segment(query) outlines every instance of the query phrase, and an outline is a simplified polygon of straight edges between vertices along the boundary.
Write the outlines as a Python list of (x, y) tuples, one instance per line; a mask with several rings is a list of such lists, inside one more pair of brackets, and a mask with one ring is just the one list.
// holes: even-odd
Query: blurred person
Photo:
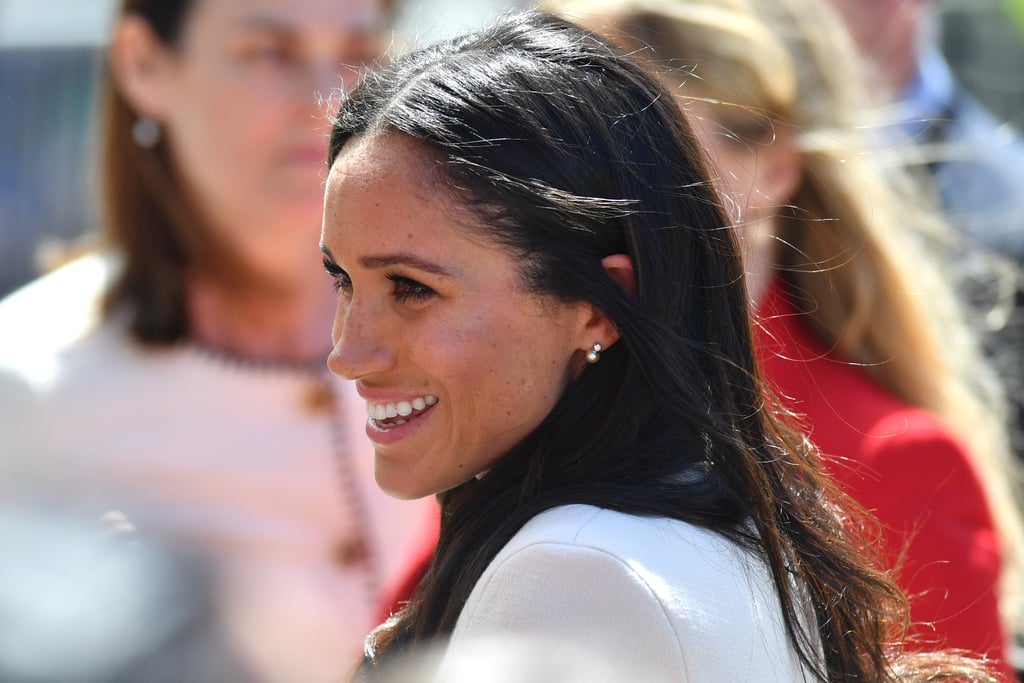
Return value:
[(480, 638), (535, 637), (597, 652), (623, 670), (681, 681), (922, 681), (960, 674), (966, 680), (990, 680), (977, 661), (942, 652), (906, 653), (899, 648), (905, 604), (897, 587), (877, 569), (807, 439), (788, 427), (761, 382), (753, 347), (740, 253), (694, 137), (671, 97), (630, 58), (595, 36), (551, 16), (531, 12), (507, 16), (482, 29), (402, 56), (364, 81), (343, 104), (332, 134), (322, 239), (323, 262), (338, 291), (330, 368), (355, 383), (366, 404), (378, 484), (402, 499), (440, 495), (442, 520), (436, 555), (410, 603), (368, 639), (362, 679), (410, 649), (450, 637), (441, 666), (466, 656)]
[(187, 551), (149, 535), (135, 540), (128, 519), (111, 512), (102, 520), (85, 520), (33, 506), (30, 502), (5, 500), (0, 509), (0, 631), (0, 680), (39, 683), (154, 683), (231, 681), (235, 683), (266, 683), (248, 668), (227, 626), (206, 566)]
[(996, 383), (960, 315), (958, 304), (932, 260), (921, 255), (923, 242), (941, 238), (944, 227), (935, 214), (919, 208), (908, 179), (873, 167), (865, 155), (869, 142), (859, 134), (867, 102), (859, 87), (856, 55), (831, 11), (814, 0), (551, 0), (545, 5), (615, 40), (658, 72), (692, 121), (717, 171), (743, 246), (749, 293), (758, 318), (756, 341), (767, 379), (802, 420), (841, 486), (882, 522), (886, 555), (911, 600), (915, 647), (950, 646), (989, 655), (1009, 676), (1008, 628), (1018, 622), (1022, 531)]
[(327, 372), (333, 291), (308, 271), (321, 221), (330, 93), (351, 88), (364, 67), (382, 55), (391, 6), (377, 0), (125, 0), (113, 30), (101, 117), (106, 234), (102, 247), (22, 289), (0, 303), (0, 423), (5, 487), (90, 517), (110, 508), (122, 509), (143, 536), (154, 535), (185, 544), (214, 565), (221, 599), (243, 652), (269, 681), (337, 681), (357, 660), (364, 635), (376, 624), (380, 602), (433, 511), (430, 502), (398, 502), (378, 492), (363, 430), (364, 408), (349, 385)]
[(910, 151), (933, 172), (942, 204), (953, 221), (979, 243), (1024, 261), (1024, 139), (1010, 126), (1000, 121), (959, 83), (938, 46), (939, 9), (935, 0), (873, 0), (869, 2), (829, 1), (844, 22), (861, 54), (868, 59), (875, 97), (894, 106), (886, 115), (895, 117), (909, 140), (920, 146)]
[[(866, 2), (831, 0), (872, 71), (875, 98), (890, 105), (883, 122), (895, 121), (897, 125), (886, 125), (887, 145), (895, 146), (896, 158), (916, 169), (933, 184), (935, 197), (953, 225), (968, 239), (972, 249), (957, 248), (947, 256), (950, 272), (958, 275), (969, 302), (979, 311), (978, 322), (989, 330), (987, 343), (991, 357), (1005, 380), (1013, 407), (1011, 433), (1018, 458), (1024, 460), (1024, 271), (1024, 139), (1017, 130), (991, 113), (959, 82), (938, 46), (940, 9), (936, 0), (873, 0)], [(1017, 78), (1019, 72), (1010, 69), (994, 77)]]

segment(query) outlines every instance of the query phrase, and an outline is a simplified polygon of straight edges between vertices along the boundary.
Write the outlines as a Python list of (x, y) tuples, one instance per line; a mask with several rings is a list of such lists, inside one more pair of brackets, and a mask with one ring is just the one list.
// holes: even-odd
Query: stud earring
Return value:
[(139, 147), (146, 149), (151, 149), (160, 141), (161, 135), (161, 130), (159, 125), (153, 118), (146, 116), (140, 116), (134, 122), (131, 129), (131, 134), (134, 141)]
[(591, 364), (596, 364), (600, 359), (600, 355), (603, 348), (601, 344), (595, 342), (590, 350), (587, 352), (586, 357), (587, 362)]

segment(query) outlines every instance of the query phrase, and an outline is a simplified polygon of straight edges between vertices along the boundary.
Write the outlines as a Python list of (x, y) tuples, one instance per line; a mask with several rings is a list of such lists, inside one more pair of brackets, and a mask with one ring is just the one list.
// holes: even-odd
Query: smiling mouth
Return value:
[(424, 395), (411, 400), (392, 403), (381, 403), (367, 402), (366, 407), (371, 424), (380, 429), (385, 429), (402, 425), (417, 418), (426, 412), (438, 402), (437, 397), (432, 395)]

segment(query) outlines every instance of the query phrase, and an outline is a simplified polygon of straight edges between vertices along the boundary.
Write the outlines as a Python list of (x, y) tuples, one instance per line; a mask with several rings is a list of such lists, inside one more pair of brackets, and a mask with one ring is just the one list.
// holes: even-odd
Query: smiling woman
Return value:
[[(334, 275), (342, 303), (335, 322), (335, 347), (328, 363), (333, 372), (355, 381), (371, 415), (366, 430), (377, 451), (376, 480), (388, 492), (401, 497), (419, 497), (452, 488), (483, 470), (528, 435), (551, 410), (582, 358), (578, 353), (576, 367), (565, 361), (594, 342), (610, 347), (616, 335), (605, 317), (578, 302), (565, 302), (528, 292), (516, 258), (501, 246), (473, 238), (464, 224), (472, 218), (452, 211), (452, 200), (422, 179), (440, 180), (435, 173), (423, 173), (432, 156), (424, 146), (406, 135), (372, 135), (349, 146), (333, 166), (328, 182), (324, 239), (328, 270)], [(412, 415), (413, 403), (424, 404)]]
[(905, 605), (900, 591), (868, 562), (868, 545), (804, 439), (785, 424), (782, 411), (761, 384), (753, 350), (740, 255), (692, 134), (658, 84), (619, 51), (574, 25), (539, 14), (509, 15), (489, 28), (406, 55), (366, 81), (345, 101), (332, 133), (321, 247), (338, 291), (330, 368), (355, 384), (367, 404), (377, 483), (397, 497), (440, 494), (443, 521), (433, 562), (410, 604), (369, 637), (363, 676), (372, 678), (409, 647), (450, 636), (449, 656), (458, 658), (476, 639), (516, 635), (568, 643), (610, 659), (628, 671), (676, 681), (915, 681), (948, 674), (988, 681), (983, 665), (942, 653), (903, 655), (898, 647)]

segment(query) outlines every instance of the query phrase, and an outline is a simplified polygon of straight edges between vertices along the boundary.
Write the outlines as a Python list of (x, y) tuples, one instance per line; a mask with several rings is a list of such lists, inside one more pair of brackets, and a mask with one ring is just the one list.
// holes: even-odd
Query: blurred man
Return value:
[(991, 356), (1006, 385), (1013, 416), (1012, 437), (1016, 454), (1024, 459), (1024, 278), (1020, 270), (1024, 260), (1024, 138), (1008, 124), (1000, 122), (958, 82), (938, 47), (938, 9), (936, 0), (830, 0), (846, 22), (854, 39), (876, 73), (882, 97), (893, 105), (893, 131), (897, 150), (925, 172), (949, 220), (976, 250), (960, 250), (951, 264), (963, 278), (966, 291), (988, 330)]

